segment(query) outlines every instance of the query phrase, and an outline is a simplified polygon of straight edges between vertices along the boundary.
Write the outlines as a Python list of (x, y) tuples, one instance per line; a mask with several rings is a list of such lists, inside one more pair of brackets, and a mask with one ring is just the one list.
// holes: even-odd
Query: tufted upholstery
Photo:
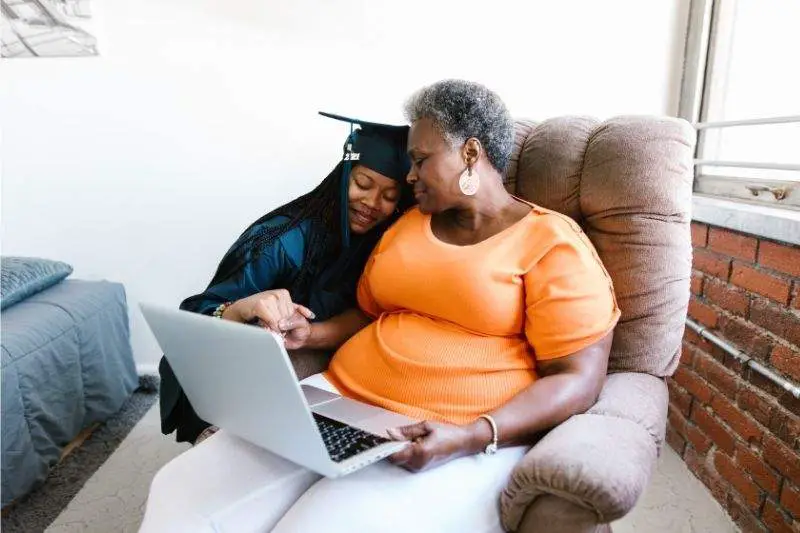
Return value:
[[(622, 315), (615, 332), (607, 381), (598, 403), (586, 414), (575, 416), (546, 435), (517, 466), (501, 499), (503, 525), (510, 531), (602, 531), (605, 524), (624, 515), (632, 508), (647, 483), (664, 436), (668, 398), (663, 377), (672, 374), (678, 363), (689, 295), (691, 248), (689, 233), (694, 132), (688, 123), (680, 119), (628, 116), (601, 122), (585, 117), (560, 117), (537, 124), (527, 120), (517, 121), (515, 151), (505, 177), (508, 191), (544, 207), (562, 212), (576, 220), (591, 239), (612, 278)], [(561, 529), (553, 522), (559, 515), (565, 524), (581, 523)]]

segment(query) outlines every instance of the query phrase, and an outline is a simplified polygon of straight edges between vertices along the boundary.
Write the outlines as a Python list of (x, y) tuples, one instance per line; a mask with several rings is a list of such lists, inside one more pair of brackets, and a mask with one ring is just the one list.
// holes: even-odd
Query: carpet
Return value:
[(32, 533), (43, 532), (58, 516), (81, 489), (89, 478), (102, 466), (128, 434), (157, 400), (158, 378), (147, 376), (140, 379), (140, 386), (124, 404), (118, 412), (101, 425), (77, 448), (52, 469), (48, 477), (42, 485), (10, 506), (3, 514), (1, 528), (4, 533)]

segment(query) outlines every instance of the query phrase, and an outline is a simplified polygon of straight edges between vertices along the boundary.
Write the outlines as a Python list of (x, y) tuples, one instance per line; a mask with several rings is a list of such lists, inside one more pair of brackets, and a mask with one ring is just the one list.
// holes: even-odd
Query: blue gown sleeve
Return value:
[[(209, 287), (203, 292), (184, 301), (180, 308), (194, 312), (209, 315), (222, 303), (235, 301), (263, 291), (278, 288), (287, 288), (295, 277), (302, 263), (308, 228), (308, 224), (301, 224), (285, 233), (263, 249), (257, 259), (246, 264), (243, 269), (231, 277)], [(249, 231), (239, 239), (245, 239), (250, 235)], [(281, 221), (270, 221), (266, 224), (275, 224)], [(251, 230), (258, 231), (263, 225)]]

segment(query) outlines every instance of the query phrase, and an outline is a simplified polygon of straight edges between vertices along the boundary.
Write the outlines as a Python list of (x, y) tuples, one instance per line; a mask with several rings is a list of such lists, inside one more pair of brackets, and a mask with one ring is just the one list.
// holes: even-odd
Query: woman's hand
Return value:
[(440, 465), (454, 459), (475, 453), (480, 448), (476, 442), (476, 432), (472, 425), (468, 426), (461, 426), (428, 421), (424, 421), (419, 423), (387, 430), (389, 435), (393, 440), (405, 440), (410, 441), (409, 445), (389, 458), (391, 462), (413, 472), (417, 472)]
[(292, 301), (289, 292), (283, 288), (261, 292), (235, 302), (225, 309), (222, 318), (244, 323), (248, 323), (258, 320), (261, 325), (278, 333), (282, 332), (279, 325), (282, 320), (288, 320), (297, 313), (308, 319), (316, 317), (312, 311), (305, 307)]
[(299, 312), (297, 312), (290, 318), (281, 320), (278, 325), (284, 337), (284, 343), (287, 350), (296, 350), (306, 347), (308, 341), (311, 334), (311, 324), (305, 316)]

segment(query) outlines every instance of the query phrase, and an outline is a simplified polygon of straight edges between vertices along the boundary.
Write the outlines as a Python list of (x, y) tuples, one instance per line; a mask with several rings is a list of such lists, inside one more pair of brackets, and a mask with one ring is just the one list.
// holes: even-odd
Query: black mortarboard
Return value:
[[(406, 150), (409, 126), (404, 125), (400, 126), (375, 123), (319, 111), (320, 115), (349, 123), (351, 127), (351, 132), (344, 145), (343, 160), (354, 165), (361, 164), (385, 176), (405, 184), (406, 177), (410, 169), (410, 163)], [(359, 129), (353, 130), (353, 125), (358, 125)]]
[[(343, 245), (348, 248), (350, 241), (350, 233), (347, 210), (349, 175), (353, 166), (360, 164), (396, 181), (401, 185), (401, 190), (405, 189), (406, 177), (410, 169), (410, 161), (407, 154), (407, 138), (410, 127), (382, 124), (355, 119), (320, 111), (319, 115), (350, 123), (350, 132), (343, 146), (341, 189), (341, 222)], [(354, 130), (356, 124), (361, 127)]]

